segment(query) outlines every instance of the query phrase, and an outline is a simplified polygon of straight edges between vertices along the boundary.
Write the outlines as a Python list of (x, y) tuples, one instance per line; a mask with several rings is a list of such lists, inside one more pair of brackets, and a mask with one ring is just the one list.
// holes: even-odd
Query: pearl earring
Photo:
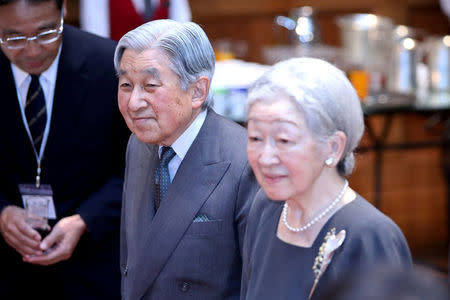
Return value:
[(328, 166), (331, 166), (333, 163), (333, 159), (334, 158), (330, 157), (325, 160), (325, 164)]

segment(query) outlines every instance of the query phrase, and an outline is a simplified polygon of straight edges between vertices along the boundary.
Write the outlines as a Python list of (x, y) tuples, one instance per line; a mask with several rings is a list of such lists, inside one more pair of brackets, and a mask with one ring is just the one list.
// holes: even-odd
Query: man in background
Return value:
[(170, 20), (157, 20), (145, 24), (125, 34), (119, 42), (115, 56), (115, 64), (119, 77), (118, 97), (120, 110), (128, 126), (133, 133), (128, 143), (121, 226), (122, 298), (130, 299), (239, 299), (242, 263), (242, 244), (249, 207), (258, 187), (247, 160), (246, 149), (247, 136), (244, 128), (218, 115), (209, 107), (212, 100), (210, 85), (214, 70), (215, 62), (213, 49), (205, 33), (198, 25), (191, 22), (181, 23)]
[[(123, 180), (123, 162), (126, 143), (129, 134), (117, 108), (117, 82), (112, 62), (115, 43), (83, 32), (63, 23), (65, 12), (65, 0), (0, 0), (0, 89), (1, 93), (0, 128), (0, 232), (0, 255), (2, 262), (2, 271), (0, 275), (0, 299), (44, 298), (49, 299), (119, 299), (119, 223), (121, 195)], [(51, 230), (45, 239), (26, 222), (22, 192), (18, 187), (23, 184), (36, 185), (35, 193), (50, 192), (51, 196), (49, 215)]]

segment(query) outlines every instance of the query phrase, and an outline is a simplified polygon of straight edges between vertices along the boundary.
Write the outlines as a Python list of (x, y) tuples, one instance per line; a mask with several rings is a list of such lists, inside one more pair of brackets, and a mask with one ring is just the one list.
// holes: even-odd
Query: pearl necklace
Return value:
[(283, 222), (287, 229), (293, 232), (300, 232), (305, 230), (309, 228), (327, 214), (341, 199), (348, 186), (348, 182), (349, 181), (345, 180), (344, 186), (339, 194), (335, 199), (328, 207), (312, 220), (305, 225), (301, 227), (297, 228), (293, 227), (288, 224), (287, 217), (288, 206), (287, 202), (285, 202), (282, 213), (282, 218)]

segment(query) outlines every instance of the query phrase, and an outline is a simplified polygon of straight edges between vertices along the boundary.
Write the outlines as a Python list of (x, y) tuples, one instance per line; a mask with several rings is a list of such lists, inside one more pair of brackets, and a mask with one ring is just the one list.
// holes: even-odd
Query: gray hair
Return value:
[[(144, 24), (125, 34), (120, 40), (115, 51), (114, 62), (116, 71), (119, 71), (120, 64), (124, 51), (129, 48), (134, 50), (140, 52), (150, 49), (159, 49), (165, 54), (169, 61), (171, 70), (179, 76), (181, 89), (185, 91), (194, 82), (201, 76), (206, 76), (211, 83), (215, 67), (215, 58), (213, 49), (209, 40), (202, 28), (198, 25), (192, 22), (185, 22), (183, 23), (172, 20), (156, 20)], [(211, 89), (202, 107), (204, 109), (211, 105), (213, 95)]]
[(276, 101), (283, 94), (293, 101), (299, 111), (304, 117), (307, 125), (319, 143), (323, 143), (328, 138), (338, 131), (342, 131), (347, 136), (347, 142), (341, 159), (337, 166), (338, 173), (342, 176), (350, 175), (354, 167), (355, 161), (353, 152), (359, 143), (364, 130), (364, 120), (360, 101), (355, 90), (343, 72), (329, 63), (319, 59), (309, 58), (293, 58), (276, 64), (258, 79), (250, 88), (247, 99), (247, 111), (256, 101)]

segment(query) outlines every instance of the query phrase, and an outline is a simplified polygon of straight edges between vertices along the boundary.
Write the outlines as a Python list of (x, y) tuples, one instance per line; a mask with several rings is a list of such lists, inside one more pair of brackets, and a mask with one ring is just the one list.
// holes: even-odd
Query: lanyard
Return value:
[(27, 130), (32, 147), (35, 154), (36, 159), (37, 163), (36, 178), (36, 188), (40, 188), (40, 177), (42, 169), (41, 168), (41, 163), (44, 151), (45, 151), (46, 143), (48, 138), (49, 122), (48, 120), (49, 116), (47, 113), (47, 120), (42, 142), (40, 148), (40, 153), (38, 154), (32, 138), (28, 126), (28, 122), (27, 125)]

